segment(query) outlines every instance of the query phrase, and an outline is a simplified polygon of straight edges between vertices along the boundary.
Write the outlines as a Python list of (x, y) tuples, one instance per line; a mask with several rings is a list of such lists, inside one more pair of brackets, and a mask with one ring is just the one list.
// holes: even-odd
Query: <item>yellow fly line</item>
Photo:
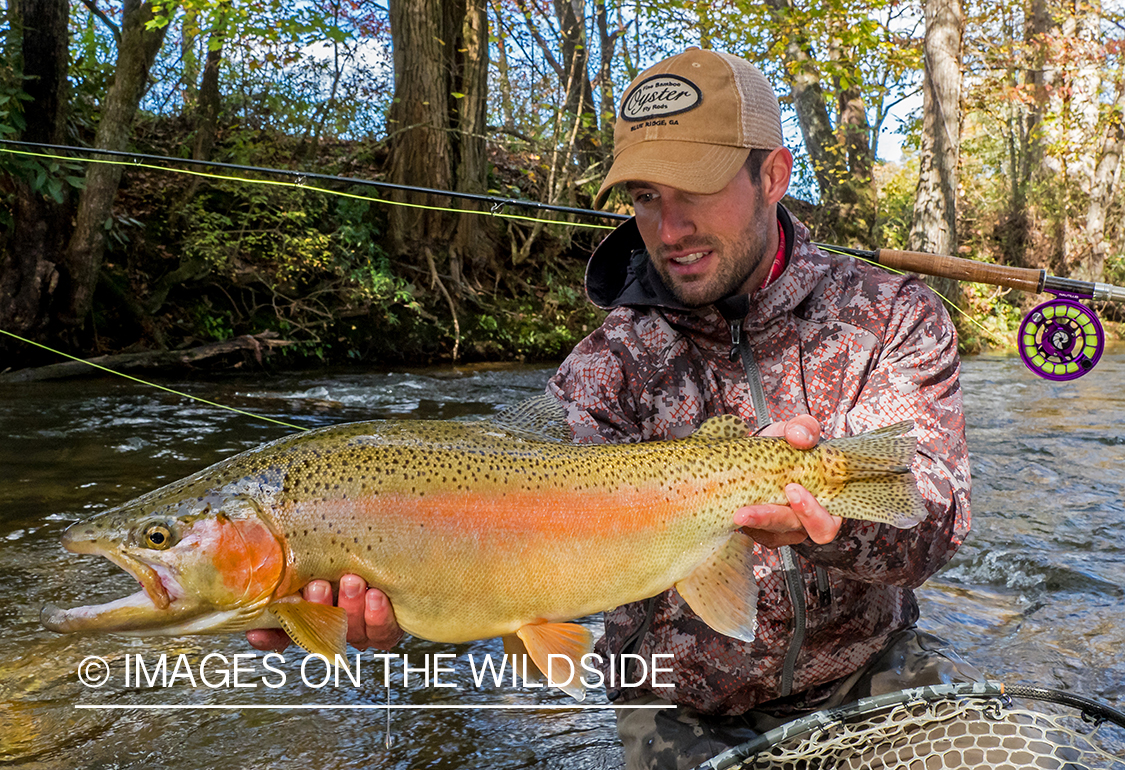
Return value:
[[(270, 186), (310, 190), (340, 197), (403, 207), (460, 214), (473, 214), (541, 224), (609, 230), (615, 229), (614, 225), (562, 221), (530, 216), (505, 213), (498, 210), (508, 203), (500, 200), (490, 210), (482, 210), (437, 206), (392, 200), (373, 196), (334, 190), (300, 181), (289, 181), (251, 178), (210, 172), (166, 167), (137, 160), (130, 161), (99, 158), (77, 158), (0, 146), (0, 151), (18, 155), (58, 161), (113, 165), (183, 174), (219, 181), (230, 181)], [(359, 183), (365, 180), (350, 180), (341, 176), (339, 181)]]
[(71, 360), (79, 362), (108, 373), (194, 401), (293, 429), (304, 431), (309, 429), (304, 427), (207, 400), (201, 397), (175, 390), (101, 365), (57, 350), (41, 343), (30, 340), (6, 330), (0, 329), (0, 333), (22, 342), (39, 348)]
[[(396, 201), (383, 198), (336, 190), (308, 184), (300, 180), (290, 181), (251, 178), (212, 172), (162, 166), (137, 160), (116, 160), (100, 158), (79, 158), (0, 146), (0, 150), (11, 154), (58, 161), (115, 165), (184, 174), (213, 180), (310, 190), (345, 198), (427, 210), (464, 214), (476, 214), (541, 224), (611, 230), (617, 226), (575, 222), (567, 222), (536, 217), (503, 213), (498, 210), (509, 203), (518, 205), (519, 201), (499, 201), (488, 211), (446, 207)], [(231, 407), (150, 382), (68, 354), (2, 329), (0, 333), (20, 341), (117, 376), (211, 406), (228, 410), (246, 416), (298, 430), (307, 430), (307, 428)], [(835, 252), (832, 247), (818, 243), (820, 249), (855, 257), (898, 274), (903, 273), (850, 251)], [(995, 341), (996, 336), (967, 313), (943, 296), (947, 303), (955, 308), (970, 322)], [(350, 181), (361, 183), (366, 180), (350, 180), (340, 176), (341, 183)]]

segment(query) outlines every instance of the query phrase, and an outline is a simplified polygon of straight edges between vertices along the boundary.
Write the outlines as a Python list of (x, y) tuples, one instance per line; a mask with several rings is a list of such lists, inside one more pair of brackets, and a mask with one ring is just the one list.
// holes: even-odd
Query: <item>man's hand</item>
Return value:
[[(383, 592), (377, 589), (368, 589), (365, 581), (359, 576), (349, 574), (341, 577), (337, 604), (347, 612), (348, 620), (347, 642), (360, 651), (372, 647), (379, 649), (391, 649), (404, 635), (397, 623), (389, 600)], [(281, 652), (290, 644), (291, 640), (285, 632), (279, 629), (256, 629), (247, 632), (247, 638), (251, 646), (259, 650)], [(331, 584), (323, 580), (314, 580), (305, 587), (302, 593), (306, 600), (322, 604), (333, 604), (333, 593)]]
[[(735, 522), (754, 540), (764, 546), (773, 548), (801, 543), (810, 538), (819, 545), (831, 542), (837, 535), (842, 523), (841, 518), (829, 514), (804, 487), (798, 484), (790, 484), (784, 489), (790, 505), (786, 506), (768, 504), (743, 507), (734, 513)], [(795, 448), (810, 449), (818, 443), (821, 432), (819, 422), (810, 415), (802, 415), (785, 422), (774, 423), (763, 430), (761, 436), (783, 437)]]

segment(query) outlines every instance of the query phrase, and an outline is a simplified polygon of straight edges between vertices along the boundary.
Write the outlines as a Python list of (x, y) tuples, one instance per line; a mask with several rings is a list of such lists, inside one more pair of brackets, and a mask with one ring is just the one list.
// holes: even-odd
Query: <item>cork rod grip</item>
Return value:
[(1036, 293), (1043, 291), (1044, 271), (1028, 268), (1019, 268), (996, 265), (966, 259), (916, 252), (881, 249), (874, 253), (877, 263), (890, 268), (929, 275), (951, 278), (962, 281), (983, 283), (1002, 286), (1027, 292)]

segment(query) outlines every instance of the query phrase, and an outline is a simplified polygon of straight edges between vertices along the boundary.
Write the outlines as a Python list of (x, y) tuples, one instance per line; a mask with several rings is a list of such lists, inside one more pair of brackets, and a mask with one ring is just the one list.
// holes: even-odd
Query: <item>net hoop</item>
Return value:
[[(862, 699), (836, 708), (818, 711), (784, 724), (752, 740), (729, 749), (698, 765), (696, 770), (730, 770), (734, 768), (868, 768), (874, 758), (880, 768), (1044, 768), (1125, 770), (1125, 734), (1119, 731), (1121, 746), (1112, 754), (1106, 738), (1095, 739), (1099, 728), (1106, 723), (1125, 729), (1125, 712), (1091, 699), (1057, 690), (989, 681), (913, 688)], [(1071, 714), (1013, 708), (1012, 698), (1068, 708)], [(880, 742), (886, 746), (886, 754), (870, 753), (879, 752)], [(849, 758), (862, 763), (849, 764)]]

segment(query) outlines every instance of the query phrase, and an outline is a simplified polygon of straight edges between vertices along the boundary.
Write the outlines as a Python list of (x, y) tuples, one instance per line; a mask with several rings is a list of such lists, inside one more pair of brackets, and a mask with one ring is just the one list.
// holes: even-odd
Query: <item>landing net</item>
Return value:
[(989, 770), (1088, 770), (1125, 770), (1125, 713), (1081, 696), (1045, 688), (1008, 686), (992, 682), (916, 688), (860, 700), (847, 706), (820, 711), (787, 724), (712, 758), (696, 770), (756, 769), (787, 770), (953, 770), (985, 768)]

